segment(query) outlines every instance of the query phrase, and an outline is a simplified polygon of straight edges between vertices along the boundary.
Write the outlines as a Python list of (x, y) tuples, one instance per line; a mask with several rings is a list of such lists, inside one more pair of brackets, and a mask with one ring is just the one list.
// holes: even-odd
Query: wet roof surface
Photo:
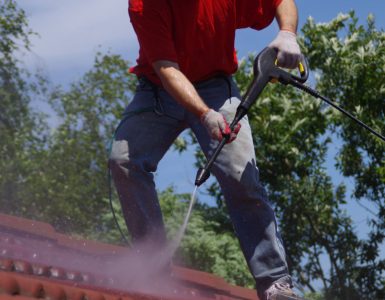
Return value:
[(171, 274), (163, 274), (155, 278), (150, 276), (143, 277), (140, 266), (127, 248), (87, 240), (75, 239), (59, 233), (49, 224), (0, 214), (0, 300), (42, 299), (59, 300), (118, 300), (161, 299), (165, 300), (182, 299), (213, 299), (220, 300), (243, 299), (258, 299), (254, 290), (247, 289), (230, 285), (221, 278), (214, 275), (173, 265)]

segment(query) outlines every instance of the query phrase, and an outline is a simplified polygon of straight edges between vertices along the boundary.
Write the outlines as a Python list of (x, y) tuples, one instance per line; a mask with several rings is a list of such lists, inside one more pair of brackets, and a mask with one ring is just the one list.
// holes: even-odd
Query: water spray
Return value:
[(182, 240), (186, 230), (188, 223), (190, 219), (193, 208), (196, 201), (197, 196), (198, 186), (196, 185), (191, 196), (187, 213), (186, 214), (183, 223), (179, 229), (177, 233), (174, 238), (166, 249), (165, 254), (166, 256), (165, 261), (171, 260), (179, 246)]

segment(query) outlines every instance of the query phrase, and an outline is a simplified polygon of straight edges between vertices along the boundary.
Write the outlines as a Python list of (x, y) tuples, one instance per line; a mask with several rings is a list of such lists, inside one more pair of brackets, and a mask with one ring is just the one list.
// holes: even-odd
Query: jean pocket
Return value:
[(150, 89), (148, 90), (138, 87), (133, 99), (128, 105), (124, 111), (124, 115), (149, 111), (153, 111), (154, 109), (154, 105), (155, 99), (153, 91)]
[(126, 108), (124, 114), (127, 115), (135, 114), (143, 112), (153, 112), (159, 116), (167, 116), (179, 120), (183, 120), (184, 116), (184, 108), (180, 105), (163, 89), (152, 86), (148, 81), (144, 79), (143, 81), (139, 81), (133, 100), (129, 104)]

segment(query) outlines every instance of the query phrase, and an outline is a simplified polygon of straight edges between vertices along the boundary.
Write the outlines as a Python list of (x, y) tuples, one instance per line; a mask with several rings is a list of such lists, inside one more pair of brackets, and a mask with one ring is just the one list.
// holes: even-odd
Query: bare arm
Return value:
[(159, 77), (165, 90), (179, 103), (199, 118), (209, 111), (208, 107), (201, 98), (198, 94), (195, 88), (189, 80), (185, 76), (180, 70), (178, 64), (174, 62), (163, 60), (153, 62), (153, 66), (155, 71)]
[(289, 31), (293, 33), (297, 32), (298, 21), (298, 17), (297, 8), (295, 3), (294, 0), (283, 0), (277, 8), (276, 13), (276, 19), (278, 23), (280, 30), (284, 30)]
[(181, 72), (177, 63), (165, 60), (161, 60), (153, 63), (153, 67), (160, 79), (165, 90), (179, 103), (192, 113), (197, 116), (212, 138), (216, 140), (221, 141), (224, 135), (229, 135), (228, 142), (232, 142), (236, 137), (240, 129), (240, 123), (236, 127), (232, 132), (225, 118), (221, 113), (209, 108), (204, 102), (198, 94), (195, 88), (185, 75)]

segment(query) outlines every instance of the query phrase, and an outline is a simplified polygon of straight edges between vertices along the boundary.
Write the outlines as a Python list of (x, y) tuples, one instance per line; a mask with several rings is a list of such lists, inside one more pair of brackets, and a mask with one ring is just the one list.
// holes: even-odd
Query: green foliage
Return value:
[(34, 33), (29, 29), (28, 25), (28, 21), (24, 11), (18, 7), (16, 1), (12, 0), (4, 0), (0, 7), (0, 65), (4, 65), (15, 61), (14, 53), (19, 50), (24, 48), (28, 50), (30, 45), (30, 35)]
[(108, 195), (107, 168), (107, 160), (109, 144), (121, 113), (130, 100), (132, 90), (136, 79), (127, 75), (128, 63), (116, 55), (105, 55), (98, 53), (95, 59), (94, 67), (77, 83), (73, 83), (68, 91), (64, 91), (58, 88), (53, 92), (50, 101), (58, 116), (62, 122), (55, 130), (51, 136), (46, 149), (43, 160), (40, 165), (42, 176), (36, 179), (33, 185), (33, 195), (35, 195), (41, 217), (53, 224), (59, 230), (70, 233), (74, 232), (92, 234), (92, 232), (107, 232), (111, 227), (103, 223), (103, 215), (109, 212), (109, 207), (103, 199)]
[(310, 300), (326, 300), (323, 294), (314, 292), (309, 292), (311, 293), (307, 293), (304, 295), (305, 299)]
[[(385, 31), (376, 29), (373, 16), (369, 15), (366, 27), (358, 24), (358, 20), (353, 12), (347, 15), (341, 15), (328, 24), (317, 25), (310, 19), (303, 29), (305, 36), (304, 43), (307, 55), (312, 66), (317, 70), (320, 78), (316, 87), (324, 94), (337, 102), (364, 122), (378, 131), (384, 133), (385, 129), (385, 80)], [(356, 181), (355, 197), (368, 197), (380, 205), (385, 196), (384, 160), (385, 146), (383, 142), (347, 118), (338, 113), (333, 120), (344, 143), (340, 153), (338, 165), (345, 176), (353, 176)]]
[(26, 183), (34, 174), (34, 164), (31, 159), (35, 158), (44, 146), (46, 128), (42, 115), (35, 112), (29, 106), (32, 97), (38, 93), (36, 82), (21, 66), (16, 56), (16, 51), (23, 51), (30, 46), (29, 38), (31, 34), (24, 12), (18, 8), (15, 1), (6, 1), (0, 7), (0, 142), (0, 205), (4, 212), (12, 212), (20, 214), (28, 210), (25, 195), (28, 195)]
[[(385, 133), (385, 32), (376, 28), (373, 16), (369, 15), (365, 26), (359, 24), (354, 12), (344, 15), (340, 15), (334, 20), (326, 24), (315, 24), (311, 18), (303, 28), (306, 53), (311, 65), (318, 73), (317, 87), (321, 93), (333, 99), (364, 122), (379, 132)], [(332, 119), (332, 125), (342, 141), (336, 166), (340, 169), (343, 175), (353, 178), (355, 183), (354, 196), (357, 200), (364, 198), (371, 201), (376, 211), (376, 215), (369, 222), (371, 229), (368, 239), (361, 240), (358, 246), (357, 253), (358, 262), (355, 267), (355, 280), (353, 284), (363, 299), (381, 299), (385, 297), (385, 287), (383, 279), (385, 274), (385, 262), (379, 251), (384, 244), (385, 234), (385, 144), (380, 140), (341, 114), (335, 113)]]
[[(123, 108), (130, 101), (131, 93), (135, 85), (135, 78), (127, 76), (128, 62), (115, 55), (96, 54), (94, 66), (79, 82), (72, 84), (68, 91), (64, 91), (59, 87), (52, 91), (47, 90), (47, 82), (42, 76), (30, 77), (16, 58), (16, 51), (29, 50), (29, 40), (31, 33), (24, 12), (17, 6), (15, 1), (6, 1), (0, 7), (0, 138), (2, 142), (0, 146), (0, 197), (2, 212), (19, 215), (52, 223), (60, 231), (75, 234), (81, 234), (109, 241), (118, 240), (118, 234), (109, 231), (116, 226), (112, 221), (108, 204), (105, 199), (107, 195), (107, 173), (106, 162), (108, 145)], [(30, 106), (31, 98), (50, 98), (50, 103), (60, 119), (60, 125), (49, 134), (44, 116), (33, 111)]]

